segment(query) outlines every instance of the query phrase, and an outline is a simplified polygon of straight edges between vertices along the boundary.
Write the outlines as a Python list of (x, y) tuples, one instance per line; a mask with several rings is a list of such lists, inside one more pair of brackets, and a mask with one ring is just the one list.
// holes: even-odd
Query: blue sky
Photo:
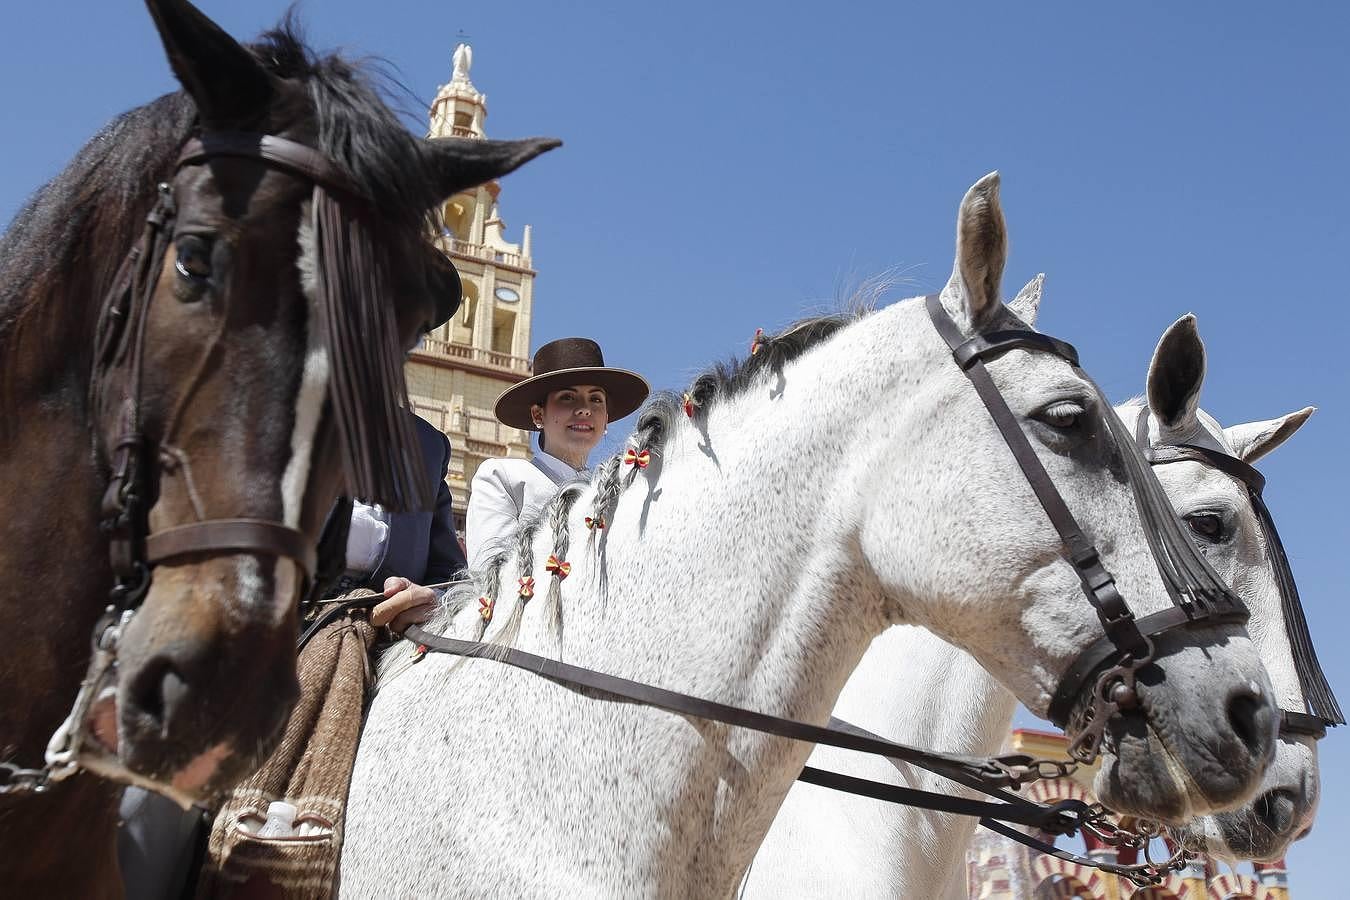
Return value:
[[(1350, 241), (1344, 161), (1350, 158), (1350, 9), (1338, 4), (1135, 3), (1118, 5), (941, 3), (725, 4), (452, 4), (410, 0), (314, 0), (301, 7), (313, 43), (386, 58), (418, 100), (407, 101), (415, 128), (425, 128), (424, 104), (450, 76), (450, 55), (461, 30), (475, 45), (474, 81), (488, 95), (491, 136), (557, 135), (567, 145), (505, 180), (501, 208), (512, 240), (531, 222), (537, 269), (535, 343), (577, 333), (597, 337), (611, 362), (643, 371), (656, 386), (678, 388), (707, 362), (743, 351), (752, 333), (834, 305), (862, 280), (892, 268), (908, 280), (896, 298), (937, 288), (950, 270), (955, 208), (967, 186), (989, 170), (1000, 169), (1013, 249), (1004, 287), (1008, 296), (1039, 270), (1049, 273), (1041, 327), (1078, 345), (1085, 365), (1114, 399), (1139, 393), (1151, 350), (1163, 329), (1185, 311), (1195, 312), (1211, 355), (1204, 405), (1226, 423), (1271, 417), (1310, 404), (1320, 410), (1297, 437), (1261, 464), (1330, 680), (1350, 702), (1350, 661), (1337, 645), (1346, 631), (1344, 556), (1350, 545), (1350, 477), (1341, 452), (1350, 437), (1350, 377), (1339, 357), (1350, 333), (1346, 285), (1338, 273)], [(138, 2), (9, 5), (0, 34), (0, 94), (7, 136), (0, 174), (0, 221), (6, 221), (110, 116), (175, 87), (147, 15)], [(1295, 897), (1338, 895), (1340, 836), (1350, 830), (1350, 734), (1334, 732), (1323, 744), (1324, 799), (1317, 828), (1289, 856)], [(236, 36), (251, 36), (280, 17), (283, 7), (272, 0), (215, 0), (204, 8)]]

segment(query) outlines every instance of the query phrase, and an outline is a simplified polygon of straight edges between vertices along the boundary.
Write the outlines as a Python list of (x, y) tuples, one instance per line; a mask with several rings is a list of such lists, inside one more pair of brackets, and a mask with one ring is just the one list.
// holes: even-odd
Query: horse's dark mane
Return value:
[(753, 352), (748, 356), (713, 365), (694, 380), (689, 393), (697, 409), (705, 411), (713, 405), (743, 392), (766, 372), (775, 373), (816, 346), (828, 340), (842, 329), (866, 314), (865, 310), (851, 313), (840, 313), (799, 320), (775, 336), (757, 335)]
[[(802, 319), (775, 335), (757, 334), (751, 355), (714, 364), (695, 378), (686, 395), (696, 421), (705, 417), (712, 408), (746, 391), (767, 373), (779, 373), (785, 366), (831, 338), (844, 328), (870, 313), (870, 308), (861, 307), (854, 311)], [(660, 391), (653, 394), (640, 413), (630, 444), (638, 451), (647, 450), (658, 455), (678, 420), (685, 415), (686, 398), (667, 391)], [(637, 469), (630, 469), (624, 487), (636, 477)], [(617, 498), (617, 492), (604, 505)]]

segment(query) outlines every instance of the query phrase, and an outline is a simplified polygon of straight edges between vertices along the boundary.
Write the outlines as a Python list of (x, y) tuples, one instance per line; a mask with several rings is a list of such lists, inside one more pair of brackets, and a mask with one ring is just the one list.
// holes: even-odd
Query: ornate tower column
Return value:
[[(409, 391), (416, 412), (446, 433), (452, 445), (452, 461), (447, 480), (453, 496), (457, 523), (462, 532), (472, 478), (482, 460), (492, 457), (529, 457), (529, 434), (500, 425), (492, 414), (495, 400), (504, 389), (528, 377), (534, 270), (530, 258), (531, 234), (526, 224), (521, 245), (505, 240), (506, 226), (499, 211), (500, 183), (492, 182), (446, 198), (440, 210), (443, 224), (437, 243), (459, 269), (464, 287), (463, 305), (452, 320), (430, 334), (412, 354), (406, 368)], [(483, 139), (488, 98), (472, 84), (473, 49), (463, 42), (453, 51), (451, 80), (440, 87), (430, 109), (428, 137), (465, 140)]]

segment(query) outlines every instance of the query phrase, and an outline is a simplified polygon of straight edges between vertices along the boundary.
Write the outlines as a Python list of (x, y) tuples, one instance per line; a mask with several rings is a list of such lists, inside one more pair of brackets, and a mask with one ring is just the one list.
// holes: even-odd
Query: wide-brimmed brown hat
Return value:
[(500, 395), (495, 406), (495, 415), (504, 425), (525, 430), (537, 430), (530, 413), (531, 405), (543, 405), (550, 392), (578, 384), (596, 385), (606, 390), (609, 421), (619, 420), (634, 412), (646, 398), (650, 389), (645, 379), (631, 371), (605, 366), (601, 349), (594, 340), (576, 337), (556, 340), (540, 347), (536, 352), (533, 362), (533, 376), (511, 387)]

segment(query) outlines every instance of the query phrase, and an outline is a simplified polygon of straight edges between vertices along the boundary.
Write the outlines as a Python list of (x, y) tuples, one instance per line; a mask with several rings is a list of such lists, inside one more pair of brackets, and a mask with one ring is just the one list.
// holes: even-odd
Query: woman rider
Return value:
[(541, 346), (534, 357), (533, 376), (502, 393), (495, 406), (496, 418), (506, 426), (539, 432), (539, 452), (531, 459), (499, 458), (483, 461), (473, 479), (466, 523), (466, 542), (470, 568), (481, 568), (493, 554), (505, 548), (523, 516), (542, 507), (562, 485), (587, 472), (589, 457), (605, 432), (608, 422), (621, 419), (636, 411), (650, 392), (646, 381), (634, 372), (605, 366), (600, 346), (587, 338), (564, 338)]

